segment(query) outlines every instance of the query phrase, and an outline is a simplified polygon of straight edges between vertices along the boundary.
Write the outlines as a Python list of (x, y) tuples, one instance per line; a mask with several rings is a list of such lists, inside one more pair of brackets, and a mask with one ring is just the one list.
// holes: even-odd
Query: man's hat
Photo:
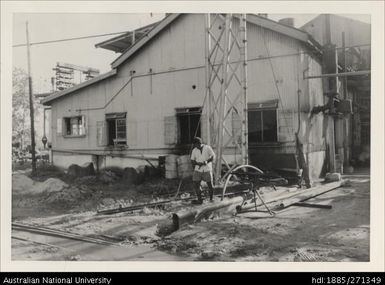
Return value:
[(202, 143), (202, 139), (199, 137), (194, 137), (193, 142), (193, 144), (199, 144), (197, 143), (201, 144)]

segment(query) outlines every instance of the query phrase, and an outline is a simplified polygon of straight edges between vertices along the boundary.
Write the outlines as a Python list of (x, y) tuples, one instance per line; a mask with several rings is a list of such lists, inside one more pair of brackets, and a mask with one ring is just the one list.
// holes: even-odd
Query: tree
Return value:
[(12, 143), (14, 144), (19, 143), (21, 149), (24, 149), (26, 145), (30, 140), (30, 128), (29, 109), (28, 86), (28, 76), (26, 72), (22, 69), (14, 67), (12, 77), (13, 84), (12, 105), (13, 110), (12, 115)]
[[(14, 68), (12, 76), (13, 85), (12, 104), (12, 144), (16, 146), (18, 145), (21, 149), (25, 149), (29, 145), (31, 141), (30, 133), (30, 118), (28, 86), (28, 75), (24, 69), (18, 68)], [(35, 119), (38, 115), (39, 111), (39, 105), (35, 102), (34, 107), (34, 111)]]

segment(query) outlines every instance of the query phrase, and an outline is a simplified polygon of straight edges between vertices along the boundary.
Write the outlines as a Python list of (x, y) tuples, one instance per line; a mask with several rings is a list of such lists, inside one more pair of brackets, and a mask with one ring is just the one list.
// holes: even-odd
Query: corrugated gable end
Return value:
[(148, 42), (160, 32), (176, 19), (181, 14), (171, 14), (168, 16), (151, 30), (147, 35), (137, 42), (132, 46), (124, 53), (113, 62), (112, 62), (111, 66), (112, 68), (116, 68), (119, 66), (135, 53), (139, 50)]
[(303, 43), (312, 51), (314, 55), (318, 56), (322, 56), (322, 48), (320, 44), (309, 34), (305, 31), (294, 27), (290, 27), (282, 24), (278, 22), (254, 15), (247, 15), (247, 20), (248, 22), (256, 25), (273, 31), (287, 36), (295, 39)]
[[(295, 39), (299, 41), (304, 43), (315, 55), (320, 56), (321, 54), (320, 45), (306, 32), (302, 30), (287, 26), (266, 18), (251, 14), (247, 14), (247, 19), (248, 23), (254, 24), (273, 31), (287, 36)], [(171, 14), (156, 25), (148, 34), (126, 50), (123, 54), (114, 61), (111, 65), (112, 68), (116, 68), (126, 61), (129, 58), (133, 55), (145, 45), (160, 32), (170, 24), (177, 18), (182, 14)]]

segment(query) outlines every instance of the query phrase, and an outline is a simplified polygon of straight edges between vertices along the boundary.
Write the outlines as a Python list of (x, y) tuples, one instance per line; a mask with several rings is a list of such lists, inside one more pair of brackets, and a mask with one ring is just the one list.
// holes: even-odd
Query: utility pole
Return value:
[[(344, 150), (344, 165), (349, 167), (350, 163), (350, 141), (349, 137), (350, 137), (349, 127), (350, 115), (347, 115), (344, 119), (343, 132), (344, 130), (344, 144), (343, 142)], [(347, 60), (346, 53), (345, 36), (345, 32), (342, 32), (342, 50), (343, 72), (347, 73)], [(343, 99), (348, 99), (348, 79), (347, 77), (343, 77)]]
[[(323, 74), (326, 70), (326, 73), (338, 73), (338, 68), (337, 51), (332, 43), (331, 35), (331, 31), (330, 14), (325, 14), (326, 38), (326, 46), (324, 46), (324, 59)], [(328, 115), (327, 119), (328, 125), (327, 136), (326, 134), (328, 148), (329, 160), (329, 172), (336, 172), (336, 164), (335, 141), (335, 121), (332, 115)], [(333, 78), (325, 78), (327, 90), (330, 95), (328, 96), (329, 104), (332, 105), (333, 103), (334, 94), (338, 92), (338, 78), (337, 77)]]
[(31, 142), (32, 162), (32, 175), (33, 177), (36, 173), (36, 166), (35, 147), (35, 140), (34, 119), (34, 106), (33, 102), (32, 81), (31, 73), (30, 54), (30, 44), (29, 39), (28, 22), (26, 22), (26, 27), (27, 51), (28, 71), (29, 96), (30, 113), (31, 133)]

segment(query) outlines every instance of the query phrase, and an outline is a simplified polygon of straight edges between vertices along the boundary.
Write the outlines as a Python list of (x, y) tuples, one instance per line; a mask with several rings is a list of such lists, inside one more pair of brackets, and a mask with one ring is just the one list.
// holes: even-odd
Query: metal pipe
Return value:
[(242, 115), (243, 113), (242, 124), (242, 134), (241, 139), (242, 147), (241, 145), (242, 159), (242, 164), (248, 164), (249, 159), (248, 154), (248, 100), (247, 87), (248, 89), (247, 82), (247, 38), (246, 29), (247, 27), (246, 14), (242, 14), (240, 21), (241, 21), (240, 25), (241, 37), (241, 46), (240, 51), (241, 59), (243, 62), (244, 68), (242, 68), (242, 76), (243, 106), (243, 110)]
[(204, 33), (205, 37), (205, 62), (206, 94), (208, 100), (206, 112), (207, 120), (206, 118), (207, 138), (207, 144), (211, 146), (211, 132), (210, 127), (211, 103), (212, 97), (210, 85), (211, 73), (209, 52), (211, 51), (211, 38), (209, 32), (211, 20), (210, 19), (210, 14), (206, 14), (205, 17), (205, 29)]
[(318, 204), (314, 204), (302, 202), (297, 202), (299, 203), (294, 203), (293, 206), (306, 207), (315, 208), (330, 209), (333, 207), (330, 205)]
[(347, 72), (337, 73), (323, 74), (315, 76), (309, 76), (303, 78), (305, 79), (313, 79), (318, 78), (333, 77), (337, 77), (354, 76), (358, 76), (371, 74), (371, 70), (361, 70), (363, 71), (359, 71)]
[(176, 230), (183, 226), (188, 224), (195, 223), (201, 220), (201, 219), (214, 211), (237, 204), (243, 203), (243, 197), (235, 197), (233, 198), (209, 205), (202, 208), (195, 208), (191, 210), (177, 213), (173, 213), (172, 218), (175, 231)]
[(196, 199), (193, 197), (189, 197), (187, 198), (175, 199), (162, 201), (158, 202), (143, 204), (136, 205), (128, 207), (117, 208), (105, 210), (98, 211), (97, 214), (99, 215), (106, 214), (104, 215), (119, 213), (124, 212), (128, 212), (133, 211), (140, 210), (146, 207), (149, 208), (151, 208), (159, 206), (170, 203), (176, 201), (182, 201)]
[(149, 160), (158, 160), (158, 157), (149, 157), (137, 156), (120, 154), (104, 153), (97, 153), (98, 150), (93, 151), (81, 150), (68, 150), (52, 149), (53, 152), (69, 153), (74, 154), (80, 154), (97, 155), (101, 155), (113, 157), (119, 157), (126, 158), (139, 159), (148, 161)]

